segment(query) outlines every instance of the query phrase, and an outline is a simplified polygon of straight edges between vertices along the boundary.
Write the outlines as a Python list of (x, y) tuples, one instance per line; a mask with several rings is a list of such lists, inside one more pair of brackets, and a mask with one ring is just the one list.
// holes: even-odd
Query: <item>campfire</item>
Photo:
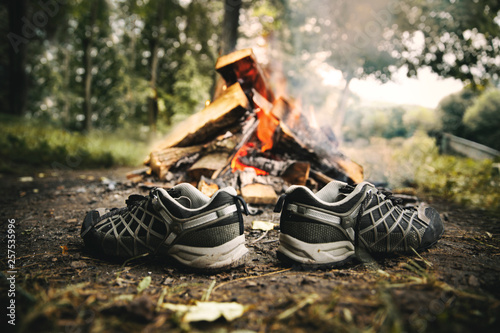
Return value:
[[(275, 97), (266, 75), (250, 48), (219, 57), (215, 68), (225, 81), (219, 88), (212, 103), (207, 101), (205, 108), (178, 125), (150, 154), (145, 163), (148, 167), (146, 173), (165, 188), (181, 182), (190, 182), (209, 196), (223, 186), (233, 186), (239, 191), (247, 202), (257, 204), (272, 204), (276, 202), (277, 196), (292, 184), (303, 185), (315, 189), (335, 179), (357, 184), (363, 180), (363, 168), (350, 160), (338, 150), (338, 144), (331, 129), (319, 126), (312, 110), (304, 111), (299, 104), (284, 96)], [(130, 178), (143, 179), (143, 175), (132, 174)]]

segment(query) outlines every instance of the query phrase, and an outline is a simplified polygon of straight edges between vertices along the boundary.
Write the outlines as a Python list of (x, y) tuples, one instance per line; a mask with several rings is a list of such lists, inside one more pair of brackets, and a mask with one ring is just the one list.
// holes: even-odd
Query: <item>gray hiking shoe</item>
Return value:
[(182, 264), (193, 268), (210, 270), (233, 267), (243, 263), (243, 258), (248, 251), (245, 245), (242, 211), (247, 213), (246, 205), (233, 188), (220, 189), (210, 198), (188, 183), (182, 183), (169, 190), (157, 188), (151, 190), (148, 196), (132, 195), (126, 200), (127, 207), (112, 210), (107, 212), (103, 209), (94, 210), (88, 213), (83, 223), (81, 234), (87, 248), (92, 251), (109, 257), (130, 258), (143, 254), (152, 254), (173, 258)]
[(429, 248), (439, 240), (445, 229), (437, 211), (427, 206), (412, 208), (405, 208), (388, 192), (379, 190), (369, 183), (363, 182), (354, 187), (342, 182), (333, 181), (315, 194), (309, 189), (303, 186), (291, 186), (277, 203), (275, 212), (282, 211), (280, 221), (280, 241), (278, 252), (280, 259), (289, 260), (302, 264), (336, 266), (357, 257), (362, 260), (362, 254), (410, 252), (412, 248), (418, 251)]

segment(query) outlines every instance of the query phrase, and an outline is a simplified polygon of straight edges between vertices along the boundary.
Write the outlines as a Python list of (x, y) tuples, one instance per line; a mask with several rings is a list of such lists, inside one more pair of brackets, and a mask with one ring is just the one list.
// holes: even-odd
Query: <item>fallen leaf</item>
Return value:
[(182, 315), (182, 322), (214, 321), (221, 317), (228, 321), (231, 321), (243, 315), (243, 314), (247, 307), (235, 302), (204, 302), (198, 301), (193, 305), (189, 305), (166, 303), (162, 304), (162, 308), (175, 311)]
[(82, 268), (87, 267), (87, 264), (83, 261), (72, 261), (70, 265), (71, 267), (76, 269), (77, 268)]
[(144, 290), (148, 288), (151, 283), (151, 276), (147, 276), (138, 284), (137, 288), (137, 292), (140, 293), (144, 291)]
[(60, 247), (62, 250), (62, 255), (67, 255), (68, 253), (68, 248), (65, 244), (64, 246), (60, 246)]
[(252, 229), (255, 230), (261, 230), (266, 231), (273, 230), (275, 225), (274, 223), (267, 221), (256, 220), (252, 222)]
[(34, 180), (33, 177), (29, 176), (23, 176), (25, 177), (20, 177), (19, 180), (19, 182), (32, 182)]

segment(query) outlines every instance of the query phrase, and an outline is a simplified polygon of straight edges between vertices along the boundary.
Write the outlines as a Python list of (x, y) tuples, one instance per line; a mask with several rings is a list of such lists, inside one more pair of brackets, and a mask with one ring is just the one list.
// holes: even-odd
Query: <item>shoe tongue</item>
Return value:
[(316, 194), (317, 197), (327, 202), (333, 202), (337, 201), (337, 199), (340, 193), (340, 190), (346, 186), (347, 186), (347, 183), (346, 183), (339, 181), (334, 180), (329, 183), (319, 191)]
[(171, 196), (170, 197), (186, 208), (192, 208), (193, 206), (193, 200), (189, 197), (186, 195), (182, 195), (181, 191), (175, 188), (167, 190), (160, 188), (158, 188), (158, 192), (161, 193), (161, 198), (163, 202), (165, 202), (167, 197)]
[(186, 196), (182, 196), (178, 198), (173, 198), (183, 206), (187, 208), (191, 208), (192, 203), (190, 199)]

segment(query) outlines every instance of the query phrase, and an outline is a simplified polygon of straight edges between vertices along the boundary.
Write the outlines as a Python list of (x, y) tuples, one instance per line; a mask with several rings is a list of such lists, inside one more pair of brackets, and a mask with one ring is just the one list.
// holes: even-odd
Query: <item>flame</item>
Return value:
[(227, 88), (227, 86), (225, 83), (222, 87), (222, 89), (224, 92)]
[(312, 128), (316, 129), (320, 129), (320, 127), (317, 120), (315, 111), (314, 106), (310, 105), (309, 108), (309, 123)]
[(243, 164), (239, 159), (239, 158), (247, 155), (249, 150), (247, 149), (255, 147), (253, 143), (248, 143), (238, 150), (234, 157), (231, 161), (231, 167), (233, 174), (236, 170), (240, 170), (242, 171), (246, 168), (250, 168), (254, 169), (257, 175), (268, 175), (268, 172), (265, 171), (261, 169)]
[(209, 98), (207, 101), (206, 99), (205, 106), (209, 106), (211, 102)]
[(261, 149), (262, 152), (269, 150), (273, 147), (273, 138), (276, 128), (279, 124), (279, 120), (272, 115), (269, 111), (258, 109), (256, 113), (259, 120), (259, 124), (257, 130), (257, 136), (259, 140), (260, 140), (262, 144)]

